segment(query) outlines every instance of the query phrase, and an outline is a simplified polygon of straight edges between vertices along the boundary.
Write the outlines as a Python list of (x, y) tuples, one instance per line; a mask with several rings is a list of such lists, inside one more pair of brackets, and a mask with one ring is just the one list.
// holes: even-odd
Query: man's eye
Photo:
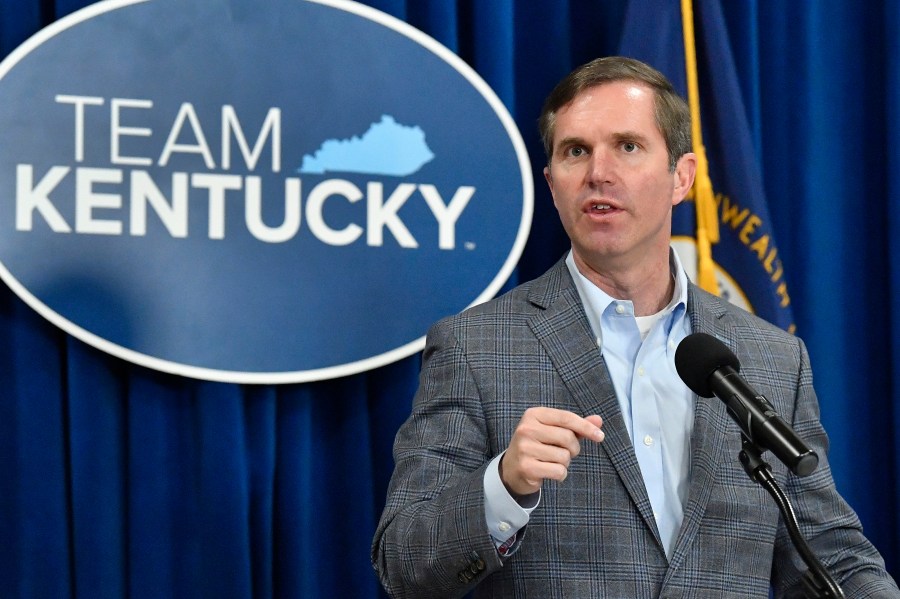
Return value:
[(636, 144), (632, 142), (625, 142), (622, 144), (622, 148), (625, 152), (630, 153), (635, 152), (638, 148), (637, 144)]
[(568, 154), (573, 157), (579, 157), (585, 154), (585, 152), (584, 148), (575, 146), (569, 149)]

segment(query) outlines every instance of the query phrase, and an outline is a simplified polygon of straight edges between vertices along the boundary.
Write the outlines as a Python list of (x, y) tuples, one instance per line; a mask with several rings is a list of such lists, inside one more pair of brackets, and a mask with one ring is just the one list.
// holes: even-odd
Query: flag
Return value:
[(784, 267), (780, 259), (767, 206), (759, 162), (755, 152), (720, 0), (632, 0), (628, 6), (619, 49), (620, 54), (644, 61), (663, 73), (692, 106), (694, 149), (698, 156), (698, 176), (687, 200), (675, 208), (673, 215), (673, 244), (691, 278), (701, 286), (790, 332), (795, 330)]

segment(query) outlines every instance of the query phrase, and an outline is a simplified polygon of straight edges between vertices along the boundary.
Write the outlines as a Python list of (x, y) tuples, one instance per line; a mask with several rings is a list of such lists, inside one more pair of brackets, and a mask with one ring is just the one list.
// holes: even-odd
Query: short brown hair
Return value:
[(648, 86), (654, 93), (656, 123), (666, 143), (670, 166), (673, 171), (678, 160), (684, 154), (692, 151), (690, 111), (686, 103), (665, 76), (655, 69), (640, 61), (626, 57), (615, 56), (596, 59), (575, 69), (555, 87), (545, 101), (539, 120), (539, 129), (548, 163), (552, 158), (556, 113), (582, 92), (592, 87), (615, 81), (632, 81)]

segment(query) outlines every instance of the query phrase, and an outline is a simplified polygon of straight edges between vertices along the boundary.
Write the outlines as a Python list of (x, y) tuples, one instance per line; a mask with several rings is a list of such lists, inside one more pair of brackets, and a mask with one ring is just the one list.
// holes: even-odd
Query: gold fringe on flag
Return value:
[(702, 289), (719, 296), (719, 287), (715, 276), (711, 245), (719, 242), (719, 232), (717, 212), (705, 149), (703, 143), (700, 116), (700, 104), (696, 57), (693, 8), (691, 0), (681, 0), (682, 17), (689, 104), (692, 121), (692, 136), (693, 150), (697, 157), (697, 170), (692, 190), (695, 206), (697, 228), (696, 237), (698, 259), (697, 270), (697, 283)]

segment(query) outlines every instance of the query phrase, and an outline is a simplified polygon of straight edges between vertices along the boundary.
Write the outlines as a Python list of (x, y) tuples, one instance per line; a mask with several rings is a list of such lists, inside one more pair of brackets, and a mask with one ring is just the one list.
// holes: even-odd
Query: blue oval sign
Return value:
[(354, 2), (285, 0), (108, 0), (88, 7), (39, 32), (0, 63), (0, 191), (0, 276), (30, 306), (72, 335), (111, 354), (162, 371), (211, 380), (258, 383), (300, 382), (348, 375), (392, 362), (420, 350), (429, 323), (493, 296), (509, 277), (523, 249), (532, 215), (532, 177), (526, 151), (512, 118), (481, 78), (452, 52), (403, 22)]

